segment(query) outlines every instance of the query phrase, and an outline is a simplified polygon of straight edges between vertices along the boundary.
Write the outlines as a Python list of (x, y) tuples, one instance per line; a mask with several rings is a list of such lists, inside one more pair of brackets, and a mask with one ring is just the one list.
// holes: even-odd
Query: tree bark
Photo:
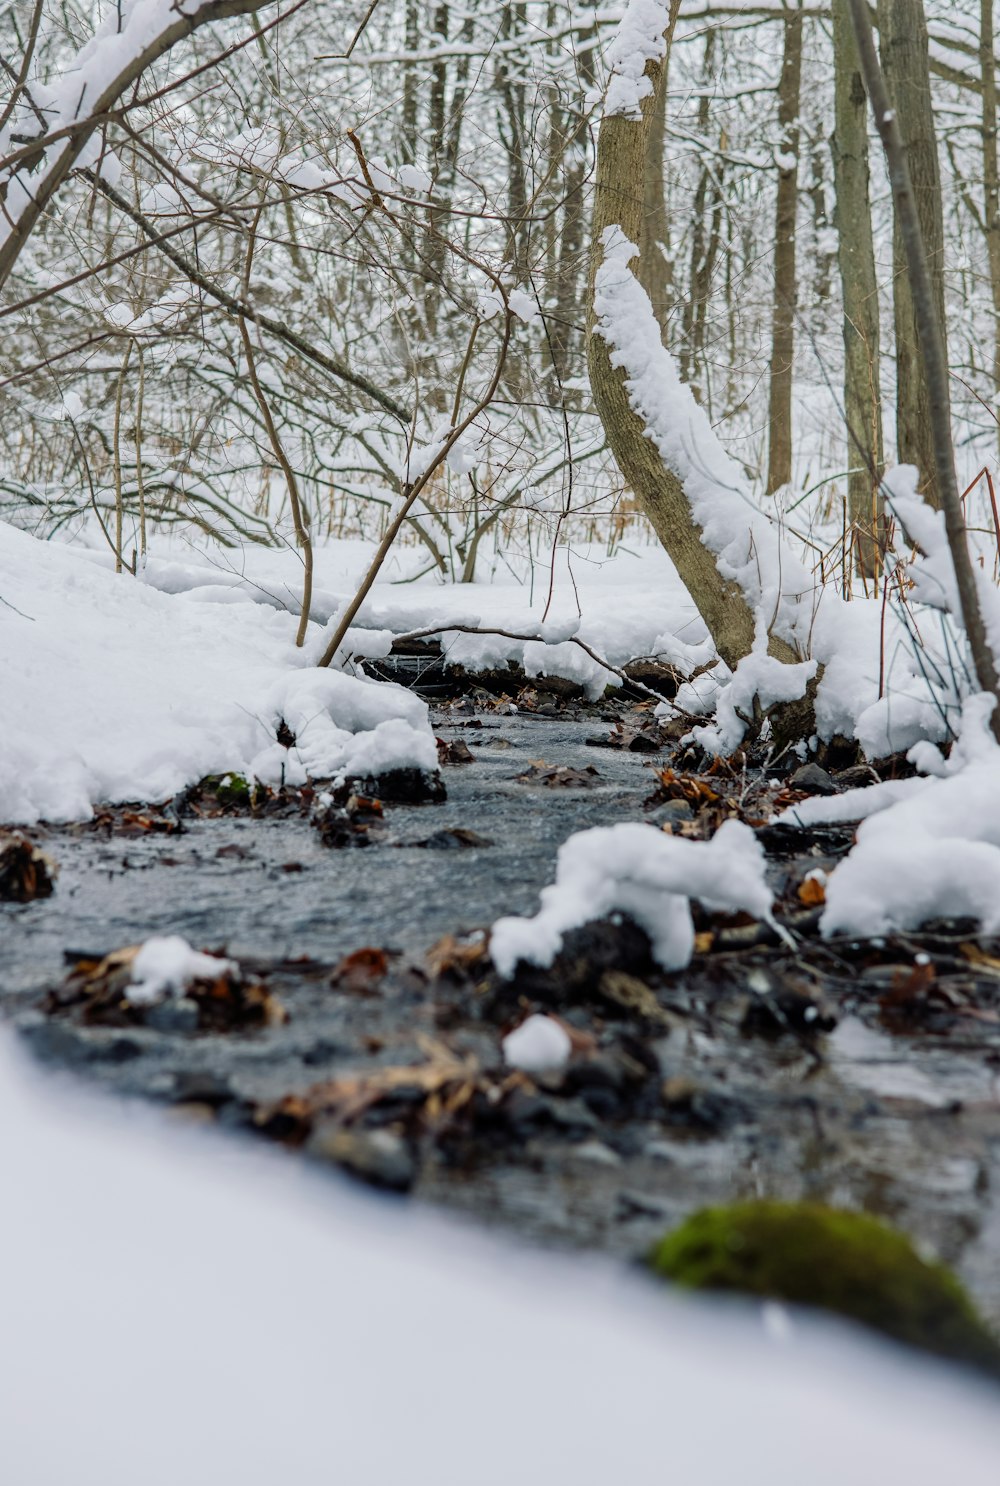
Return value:
[(997, 86), (994, 38), (993, 0), (981, 0), (980, 57), (982, 92), (982, 145), (984, 192), (983, 226), (987, 249), (994, 319), (993, 330), (993, 397), (1000, 395), (1000, 172), (998, 168), (997, 125)]
[[(947, 346), (944, 285), (944, 242), (941, 185), (930, 88), (928, 33), (922, 0), (878, 0), (878, 16), (881, 56), (887, 90), (899, 124), (929, 272), (935, 312), (947, 364)], [(919, 325), (907, 268), (907, 256), (898, 214), (895, 222), (893, 266), (897, 380), (896, 423), (898, 458), (920, 470), (924, 498), (937, 509), (942, 503), (936, 477), (930, 394), (923, 372)], [(945, 386), (945, 412), (950, 423), (950, 394)]]
[(643, 184), (644, 204), (640, 240), (639, 278), (650, 299), (662, 335), (666, 340), (668, 316), (671, 306), (670, 288), (669, 229), (664, 184), (664, 168), (666, 137), (666, 110), (669, 66), (674, 32), (681, 0), (671, 0), (665, 37), (666, 49), (655, 94), (653, 112), (644, 160)]
[(990, 722), (994, 736), (1000, 743), (1000, 712), (995, 704), (1000, 693), (1000, 680), (982, 614), (955, 470), (948, 389), (948, 370), (942, 324), (938, 313), (935, 284), (924, 244), (917, 195), (909, 175), (907, 150), (897, 110), (893, 108), (875, 48), (867, 0), (850, 0), (852, 21), (867, 90), (886, 157), (893, 199), (896, 230), (904, 250), (914, 315), (917, 321), (929, 415), (929, 432), (933, 450), (935, 480), (954, 569), (960, 612), (980, 689), (995, 699)]
[(771, 494), (792, 481), (792, 403), (795, 313), (797, 293), (796, 268), (796, 222), (798, 199), (798, 155), (800, 139), (799, 121), (803, 40), (802, 0), (798, 0), (797, 8), (787, 13), (784, 22), (784, 53), (778, 93), (778, 120), (781, 136), (775, 216), (774, 285), (770, 377), (767, 494)]
[(867, 578), (877, 575), (885, 543), (885, 519), (880, 484), (884, 460), (879, 370), (880, 362), (880, 320), (869, 193), (869, 159), (865, 93), (848, 0), (833, 0), (833, 37), (835, 76), (835, 126), (833, 142), (838, 260), (843, 299), (844, 375), (844, 408), (847, 431), (849, 511), (856, 538), (857, 569)]
[(716, 258), (720, 237), (723, 205), (720, 178), (724, 166), (722, 160), (713, 161), (708, 149), (710, 118), (710, 98), (708, 84), (713, 73), (717, 32), (713, 29), (706, 34), (702, 72), (703, 88), (698, 108), (698, 134), (704, 142), (705, 156), (694, 198), (688, 288), (681, 318), (681, 341), (679, 362), (682, 378), (689, 383), (694, 396), (700, 403), (709, 383), (704, 360), (708, 307)]
[[(740, 586), (722, 576), (695, 520), (680, 480), (666, 465), (646, 433), (643, 421), (630, 405), (623, 369), (612, 366), (607, 341), (595, 332), (594, 297), (596, 275), (602, 263), (604, 231), (616, 225), (633, 244), (641, 241), (645, 163), (662, 63), (649, 59), (644, 72), (653, 89), (640, 103), (641, 118), (605, 114), (598, 133), (588, 321), (588, 360), (593, 397), (610, 445), (622, 472), (700, 612), (721, 658), (732, 668), (751, 650), (755, 635), (754, 616)], [(798, 659), (789, 644), (771, 637), (770, 654), (790, 662)]]

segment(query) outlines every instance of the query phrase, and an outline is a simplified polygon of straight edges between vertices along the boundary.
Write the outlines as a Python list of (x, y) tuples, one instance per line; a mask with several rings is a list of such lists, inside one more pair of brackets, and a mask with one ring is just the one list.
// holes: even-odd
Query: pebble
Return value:
[(417, 1174), (416, 1162), (407, 1144), (399, 1135), (387, 1130), (348, 1130), (334, 1121), (323, 1121), (314, 1128), (306, 1146), (307, 1153), (314, 1158), (341, 1166), (364, 1181), (393, 1191), (406, 1192), (411, 1188)]
[(622, 1164), (621, 1157), (601, 1141), (594, 1139), (589, 1139), (571, 1148), (570, 1155), (573, 1160), (586, 1163), (611, 1167), (617, 1167)]
[(789, 783), (794, 789), (801, 790), (813, 795), (827, 796), (839, 793), (838, 786), (830, 774), (819, 765), (811, 762), (797, 768), (791, 776)]
[(150, 1007), (143, 1017), (144, 1024), (154, 1030), (166, 1033), (189, 1033), (197, 1030), (199, 1019), (199, 1009), (195, 1000), (185, 997), (166, 999)]

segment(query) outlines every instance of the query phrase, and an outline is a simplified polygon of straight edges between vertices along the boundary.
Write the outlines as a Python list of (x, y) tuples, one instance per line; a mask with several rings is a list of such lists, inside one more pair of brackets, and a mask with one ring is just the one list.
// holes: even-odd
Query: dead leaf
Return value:
[(0, 835), (0, 900), (26, 903), (52, 894), (58, 869), (54, 861), (21, 831)]
[(582, 770), (567, 766), (552, 766), (542, 759), (530, 761), (529, 768), (514, 776), (515, 781), (528, 785), (552, 788), (587, 788), (592, 787), (599, 782), (601, 777), (597, 769), (589, 765)]
[(450, 974), (462, 979), (466, 978), (473, 968), (481, 964), (486, 957), (486, 935), (478, 933), (457, 939), (453, 934), (446, 934), (429, 949), (425, 957), (425, 964), (432, 979), (436, 980)]
[(476, 757), (462, 739), (447, 740), (440, 738), (436, 738), (438, 761), (440, 766), (455, 766), (473, 762)]
[(819, 877), (808, 876), (800, 884), (797, 891), (798, 898), (804, 905), (812, 907), (823, 905), (826, 901), (825, 883)]
[(339, 989), (353, 993), (370, 994), (387, 973), (389, 968), (389, 958), (383, 949), (365, 946), (344, 957), (331, 974), (331, 983)]

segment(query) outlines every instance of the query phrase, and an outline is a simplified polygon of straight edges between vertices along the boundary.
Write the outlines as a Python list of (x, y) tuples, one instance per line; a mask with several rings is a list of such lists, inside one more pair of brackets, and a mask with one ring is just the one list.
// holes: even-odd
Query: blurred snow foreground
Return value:
[(282, 1155), (243, 1148), (206, 1131), (167, 1129), (152, 1111), (115, 1108), (26, 1067), (6, 1037), (0, 1041), (0, 1262), (0, 1478), (14, 1486), (175, 1486), (178, 1481), (273, 1485), (274, 1481), (331, 1479), (370, 1486), (534, 1483), (697, 1482), (701, 1486), (843, 1486), (843, 1482), (995, 1486), (1000, 1459), (1000, 1415), (992, 1389), (843, 1326), (760, 1308), (678, 1300), (608, 1263), (520, 1251), (421, 1211), (313, 1175)]

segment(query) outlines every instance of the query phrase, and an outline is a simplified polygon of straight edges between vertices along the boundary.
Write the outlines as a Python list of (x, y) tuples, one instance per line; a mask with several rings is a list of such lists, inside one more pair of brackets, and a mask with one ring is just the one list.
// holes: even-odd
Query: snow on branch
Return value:
[(754, 502), (742, 472), (724, 450), (704, 412), (680, 378), (674, 359), (664, 346), (649, 298), (629, 266), (640, 250), (615, 225), (602, 233), (603, 258), (595, 279), (595, 333), (607, 342), (612, 366), (623, 369), (628, 400), (664, 462), (681, 483), (694, 518), (723, 576), (736, 581), (767, 631), (774, 630), (790, 641), (805, 642), (812, 621), (815, 581), (783, 543), (779, 529)]
[[(0, 288), (4, 284), (33, 228), (72, 169), (96, 164), (100, 154), (94, 136), (126, 89), (138, 80), (156, 59), (205, 24), (261, 10), (269, 0), (128, 0), (111, 11), (55, 82), (33, 89), (33, 108), (25, 108), (0, 136), (0, 150), (7, 155), (0, 162)], [(27, 136), (29, 142), (11, 150), (12, 139)], [(45, 120), (44, 128), (33, 109), (37, 108)]]

